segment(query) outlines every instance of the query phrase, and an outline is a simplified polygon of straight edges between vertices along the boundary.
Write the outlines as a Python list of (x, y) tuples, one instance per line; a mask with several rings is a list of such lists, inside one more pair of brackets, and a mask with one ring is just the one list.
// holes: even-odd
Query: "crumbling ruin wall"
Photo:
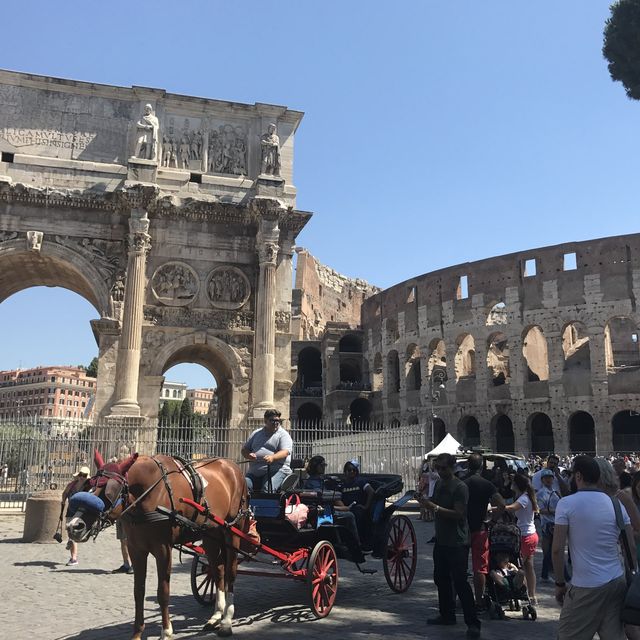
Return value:
[(304, 248), (296, 248), (297, 260), (295, 284), (292, 307), (292, 329), (294, 340), (320, 340), (328, 322), (345, 323), (355, 329), (360, 324), (361, 306), (365, 299), (381, 290), (361, 279), (349, 278), (322, 264)]

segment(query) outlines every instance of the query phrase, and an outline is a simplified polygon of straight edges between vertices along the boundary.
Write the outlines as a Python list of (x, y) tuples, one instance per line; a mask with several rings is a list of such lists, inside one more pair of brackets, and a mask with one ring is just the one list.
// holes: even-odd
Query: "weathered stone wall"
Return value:
[[(516, 450), (531, 450), (536, 413), (548, 415), (553, 426), (553, 447), (558, 451), (570, 450), (569, 426), (577, 411), (587, 412), (594, 420), (598, 450), (612, 450), (612, 419), (619, 411), (640, 411), (638, 331), (640, 324), (637, 302), (640, 291), (640, 234), (636, 234), (536, 249), (454, 266), (407, 280), (365, 300), (362, 307), (362, 325), (366, 338), (365, 353), (372, 376), (378, 362), (383, 389), (374, 393), (382, 407), (378, 417), (385, 420), (418, 418), (428, 424), (434, 413), (458, 439), (473, 439), (472, 418), (478, 420), (482, 444), (496, 448), (496, 427), (501, 415), (512, 420)], [(418, 353), (422, 383), (417, 388), (410, 375), (411, 363)], [(444, 381), (432, 375), (441, 371)]]

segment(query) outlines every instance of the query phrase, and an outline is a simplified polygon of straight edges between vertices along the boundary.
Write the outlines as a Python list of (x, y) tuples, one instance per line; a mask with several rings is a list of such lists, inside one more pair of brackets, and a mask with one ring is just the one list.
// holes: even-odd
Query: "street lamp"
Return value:
[(434, 410), (434, 402), (437, 403), (443, 390), (445, 389), (446, 373), (445, 369), (437, 369), (435, 366), (429, 378), (429, 390), (431, 419), (431, 449), (433, 449), (435, 445), (434, 441), (435, 437), (434, 431), (435, 429), (435, 420), (437, 417)]

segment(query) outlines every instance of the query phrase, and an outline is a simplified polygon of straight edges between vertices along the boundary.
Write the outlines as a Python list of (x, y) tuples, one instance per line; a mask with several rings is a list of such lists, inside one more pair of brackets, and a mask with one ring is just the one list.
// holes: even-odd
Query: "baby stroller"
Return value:
[[(509, 582), (510, 586), (497, 585), (491, 577), (487, 576), (485, 599), (488, 612), (491, 619), (506, 619), (504, 608), (507, 604), (510, 611), (522, 611), (523, 618), (534, 621), (538, 618), (535, 606), (530, 601), (525, 583), (519, 588), (514, 587), (512, 581)], [(488, 536), (489, 540), (489, 572), (498, 569), (496, 558), (497, 554), (506, 554), (511, 562), (521, 570), (522, 564), (520, 554), (520, 548), (521, 536), (520, 531), (516, 524), (504, 522), (489, 524)]]

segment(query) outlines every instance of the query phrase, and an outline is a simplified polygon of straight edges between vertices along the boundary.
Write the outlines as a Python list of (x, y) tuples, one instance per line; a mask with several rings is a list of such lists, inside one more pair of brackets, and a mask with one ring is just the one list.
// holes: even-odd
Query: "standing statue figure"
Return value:
[(261, 148), (262, 152), (261, 159), (261, 170), (262, 174), (280, 176), (280, 157), (279, 138), (276, 132), (276, 125), (272, 123), (268, 127), (268, 131), (261, 138)]
[(146, 104), (144, 108), (144, 113), (140, 120), (136, 124), (138, 132), (134, 157), (142, 159), (155, 160), (156, 158), (158, 144), (159, 124), (158, 118), (153, 114), (153, 108), (150, 104)]

